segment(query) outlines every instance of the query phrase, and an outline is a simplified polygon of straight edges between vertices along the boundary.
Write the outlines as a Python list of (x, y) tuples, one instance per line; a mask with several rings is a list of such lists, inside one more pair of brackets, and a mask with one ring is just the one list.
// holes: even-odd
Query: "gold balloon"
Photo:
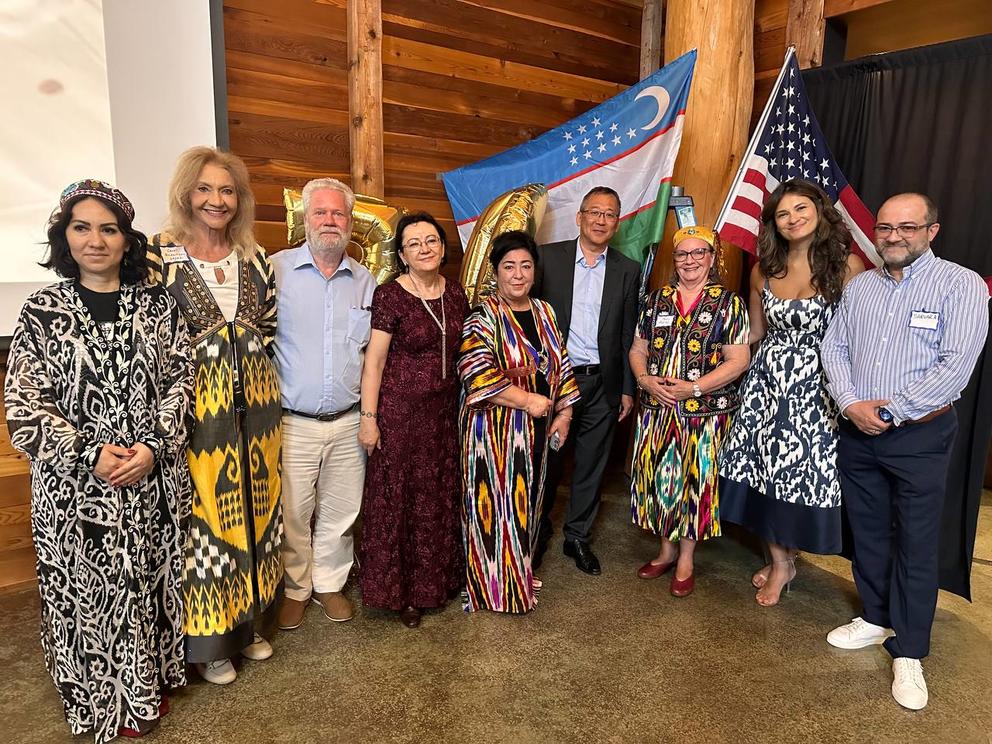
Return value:
[[(380, 286), (401, 274), (399, 259), (395, 243), (395, 228), (405, 210), (389, 205), (377, 198), (356, 194), (351, 237), (347, 250), (349, 255), (366, 267)], [(284, 189), (284, 203), (286, 208), (287, 238), (290, 245), (300, 245), (305, 239), (305, 224), (301, 190)]]
[(542, 184), (531, 184), (506, 192), (491, 203), (478, 218), (465, 248), (460, 280), (466, 291), (470, 304), (475, 305), (495, 293), (495, 279), (489, 260), (492, 241), (497, 235), (514, 230), (525, 230), (532, 236), (536, 234), (546, 210), (548, 198), (547, 188)]

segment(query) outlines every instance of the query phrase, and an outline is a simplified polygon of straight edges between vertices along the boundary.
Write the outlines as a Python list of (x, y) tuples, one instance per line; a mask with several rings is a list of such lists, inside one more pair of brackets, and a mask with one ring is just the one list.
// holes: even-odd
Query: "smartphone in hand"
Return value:
[(557, 430), (552, 436), (550, 440), (549, 445), (552, 450), (557, 452), (561, 446), (561, 439), (560, 435)]

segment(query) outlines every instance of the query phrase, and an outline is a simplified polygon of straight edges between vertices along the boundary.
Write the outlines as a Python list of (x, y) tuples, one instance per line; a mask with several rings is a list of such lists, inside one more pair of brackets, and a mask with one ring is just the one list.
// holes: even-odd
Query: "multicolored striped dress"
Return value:
[[(682, 538), (701, 540), (720, 535), (717, 456), (721, 440), (729, 427), (732, 413), (739, 405), (736, 381), (719, 390), (679, 402), (670, 408), (643, 391), (636, 423), (631, 488), (632, 523), (674, 542)], [(720, 362), (722, 345), (747, 345), (750, 322), (742, 298), (717, 284), (707, 284), (694, 307), (684, 311), (679, 306), (676, 286), (666, 286), (648, 295), (639, 317), (636, 336), (648, 342), (647, 374), (693, 381), (712, 371)]]
[(541, 514), (550, 416), (540, 419), (531, 418), (527, 412), (492, 403), (491, 398), (514, 385), (536, 394), (541, 375), (546, 380), (556, 412), (575, 404), (580, 396), (551, 306), (542, 300), (531, 299), (532, 312), (543, 349), (533, 346), (511, 309), (496, 295), (486, 300), (469, 315), (464, 326), (458, 369), (464, 387), (461, 414), (464, 499), (461, 507), (466, 555), (466, 612), (482, 609), (511, 613), (526, 613), (536, 605), (535, 586), (531, 565)]
[(189, 328), (195, 365), (194, 428), (188, 444), (187, 457), (194, 490), (183, 582), (187, 663), (201, 663), (228, 658), (252, 642), (255, 622), (274, 612), (277, 589), (282, 579), (281, 547), (283, 530), (281, 506), (281, 403), (279, 382), (270, 354), (275, 335), (276, 301), (273, 268), (260, 246), (237, 262), (239, 289), (236, 318), (229, 323), (185, 250), (166, 232), (151, 238), (148, 251), (154, 282), (162, 284), (176, 300)]

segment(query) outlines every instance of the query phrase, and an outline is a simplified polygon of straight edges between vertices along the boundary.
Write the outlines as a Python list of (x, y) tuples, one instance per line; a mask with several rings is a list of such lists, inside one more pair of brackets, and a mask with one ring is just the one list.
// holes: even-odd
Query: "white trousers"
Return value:
[(285, 536), (282, 551), (285, 575), (285, 596), (291, 599), (305, 601), (315, 592), (339, 592), (345, 584), (354, 561), (353, 526), (359, 514), (363, 491), (366, 456), (357, 439), (360, 417), (357, 410), (334, 421), (324, 422), (288, 414), (282, 417), (282, 490)]

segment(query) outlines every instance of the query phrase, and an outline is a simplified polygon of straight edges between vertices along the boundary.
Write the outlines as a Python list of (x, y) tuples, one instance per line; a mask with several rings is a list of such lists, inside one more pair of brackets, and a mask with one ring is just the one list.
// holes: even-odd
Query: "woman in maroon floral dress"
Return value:
[(359, 440), (369, 454), (362, 508), (363, 526), (360, 554), (360, 581), (364, 606), (400, 611), (400, 620), (408, 627), (418, 627), (423, 609), (441, 607), (464, 583), (460, 519), (459, 444), (457, 422), (459, 383), (454, 365), (468, 304), (461, 285), (440, 275), (446, 246), (444, 230), (430, 214), (419, 213), (403, 216), (397, 227), (397, 245), (404, 272), (400, 277), (377, 288), (372, 301), (372, 336), (366, 349), (361, 388), (361, 418)]

